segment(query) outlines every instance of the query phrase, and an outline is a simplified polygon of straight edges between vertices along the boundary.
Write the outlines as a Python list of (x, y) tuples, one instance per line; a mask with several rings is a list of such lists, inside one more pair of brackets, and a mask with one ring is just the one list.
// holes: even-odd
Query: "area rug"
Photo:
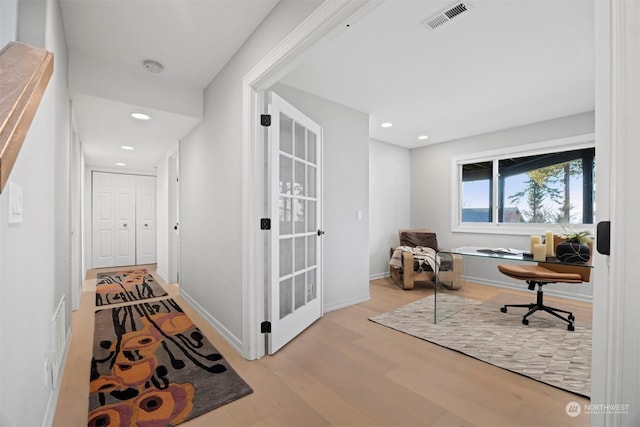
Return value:
[(176, 425), (251, 393), (252, 389), (232, 368), (172, 298), (158, 301), (134, 304), (99, 310), (95, 314), (95, 327), (90, 379), (89, 413), (88, 426), (129, 426), (133, 425), (154, 426)]
[(120, 271), (97, 274), (96, 295), (96, 306), (101, 306), (126, 302), (138, 301), (153, 298), (160, 297), (168, 295), (166, 291), (161, 287), (149, 272), (145, 269), (134, 269), (136, 270)]
[[(434, 325), (434, 297), (430, 296), (399, 308), (370, 318), (374, 322), (459, 352), (477, 359), (581, 396), (590, 397), (591, 387), (591, 364), (592, 330), (587, 326), (576, 324), (575, 331), (568, 331), (564, 324), (551, 317), (547, 318), (544, 313), (531, 316), (528, 327), (521, 323), (524, 312), (500, 313), (498, 304), (484, 303), (469, 299), (465, 299), (465, 309)], [(452, 306), (459, 306), (458, 296), (438, 295), (438, 310)]]

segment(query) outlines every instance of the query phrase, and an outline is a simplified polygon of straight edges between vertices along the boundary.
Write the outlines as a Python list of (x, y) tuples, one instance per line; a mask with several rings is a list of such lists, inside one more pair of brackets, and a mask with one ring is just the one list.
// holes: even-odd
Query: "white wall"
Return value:
[[(438, 244), (444, 247), (479, 246), (527, 248), (529, 244), (529, 236), (459, 233), (451, 233), (451, 160), (452, 156), (506, 148), (514, 146), (584, 134), (595, 133), (594, 111), (494, 132), (412, 150), (411, 169), (411, 227), (428, 227), (438, 232)], [(477, 260), (466, 257), (465, 262), (465, 276), (470, 280), (522, 289), (522, 283), (509, 279), (497, 271), (496, 264), (485, 260)], [(559, 285), (547, 285), (545, 290), (550, 293), (589, 300), (592, 294), (592, 285)], [(426, 183), (432, 183), (427, 189)]]
[(17, 36), (17, 21), (18, 17), (17, 14), (18, 0), (4, 0), (0, 2), (0, 48), (4, 47), (8, 42), (15, 41)]
[(389, 249), (398, 245), (398, 230), (409, 228), (410, 224), (411, 155), (409, 149), (371, 139), (369, 147), (369, 187), (370, 207), (369, 238), (370, 242), (369, 249), (370, 267), (369, 274), (372, 279), (389, 276)]
[[(364, 301), (369, 299), (369, 258), (366, 250), (369, 246), (368, 230), (369, 218), (369, 118), (367, 114), (282, 84), (277, 84), (271, 89), (323, 127), (323, 227), (326, 234), (323, 237), (323, 280), (324, 290), (323, 307), (325, 312)], [(358, 210), (362, 210), (362, 219), (358, 220), (357, 215)]]
[(242, 140), (243, 136), (242, 81), (247, 72), (283, 39), (319, 5), (321, 1), (281, 1), (204, 91), (204, 122), (180, 142), (180, 277), (181, 291), (237, 349), (241, 350), (243, 337), (242, 262), (243, 225), (242, 221), (243, 199)]
[(8, 191), (4, 191), (0, 197), (0, 332), (2, 342), (0, 353), (0, 425), (42, 425), (52, 415), (57, 394), (43, 384), (45, 353), (51, 349), (50, 320), (63, 294), (67, 301), (67, 328), (69, 324), (71, 301), (70, 288), (69, 245), (69, 99), (67, 93), (67, 53), (58, 1), (49, 0), (40, 4), (45, 8), (46, 24), (40, 31), (46, 48), (54, 53), (54, 72), (10, 176), (10, 181), (22, 186), (24, 194), (23, 220), (21, 224), (8, 224)]

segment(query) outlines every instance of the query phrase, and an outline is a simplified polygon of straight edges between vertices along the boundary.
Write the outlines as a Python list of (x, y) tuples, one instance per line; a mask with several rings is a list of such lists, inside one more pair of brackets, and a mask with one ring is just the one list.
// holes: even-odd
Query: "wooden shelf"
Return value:
[(3, 191), (34, 116), (36, 112), (53, 71), (53, 54), (44, 49), (12, 41), (0, 50), (0, 193)]

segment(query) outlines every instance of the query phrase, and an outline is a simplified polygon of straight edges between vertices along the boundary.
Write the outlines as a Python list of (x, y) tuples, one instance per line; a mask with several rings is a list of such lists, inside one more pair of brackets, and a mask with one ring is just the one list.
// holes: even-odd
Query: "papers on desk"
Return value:
[(478, 251), (477, 252), (483, 253), (503, 255), (512, 255), (519, 256), (517, 255), (522, 255), (526, 252), (523, 250), (516, 249), (510, 248), (480, 248), (476, 250)]

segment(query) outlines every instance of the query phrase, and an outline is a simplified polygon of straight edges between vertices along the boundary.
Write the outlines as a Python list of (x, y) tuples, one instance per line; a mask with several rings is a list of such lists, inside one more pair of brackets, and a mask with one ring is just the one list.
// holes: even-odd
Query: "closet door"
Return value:
[(156, 210), (156, 191), (155, 186), (156, 178), (149, 176), (136, 176), (136, 220), (137, 224), (136, 235), (136, 252), (137, 264), (151, 264), (156, 263), (156, 220), (155, 216)]
[(92, 181), (92, 216), (93, 268), (117, 266), (134, 265), (136, 261), (136, 234), (135, 213), (136, 205), (135, 201), (136, 183), (134, 176), (97, 172), (93, 172)]

